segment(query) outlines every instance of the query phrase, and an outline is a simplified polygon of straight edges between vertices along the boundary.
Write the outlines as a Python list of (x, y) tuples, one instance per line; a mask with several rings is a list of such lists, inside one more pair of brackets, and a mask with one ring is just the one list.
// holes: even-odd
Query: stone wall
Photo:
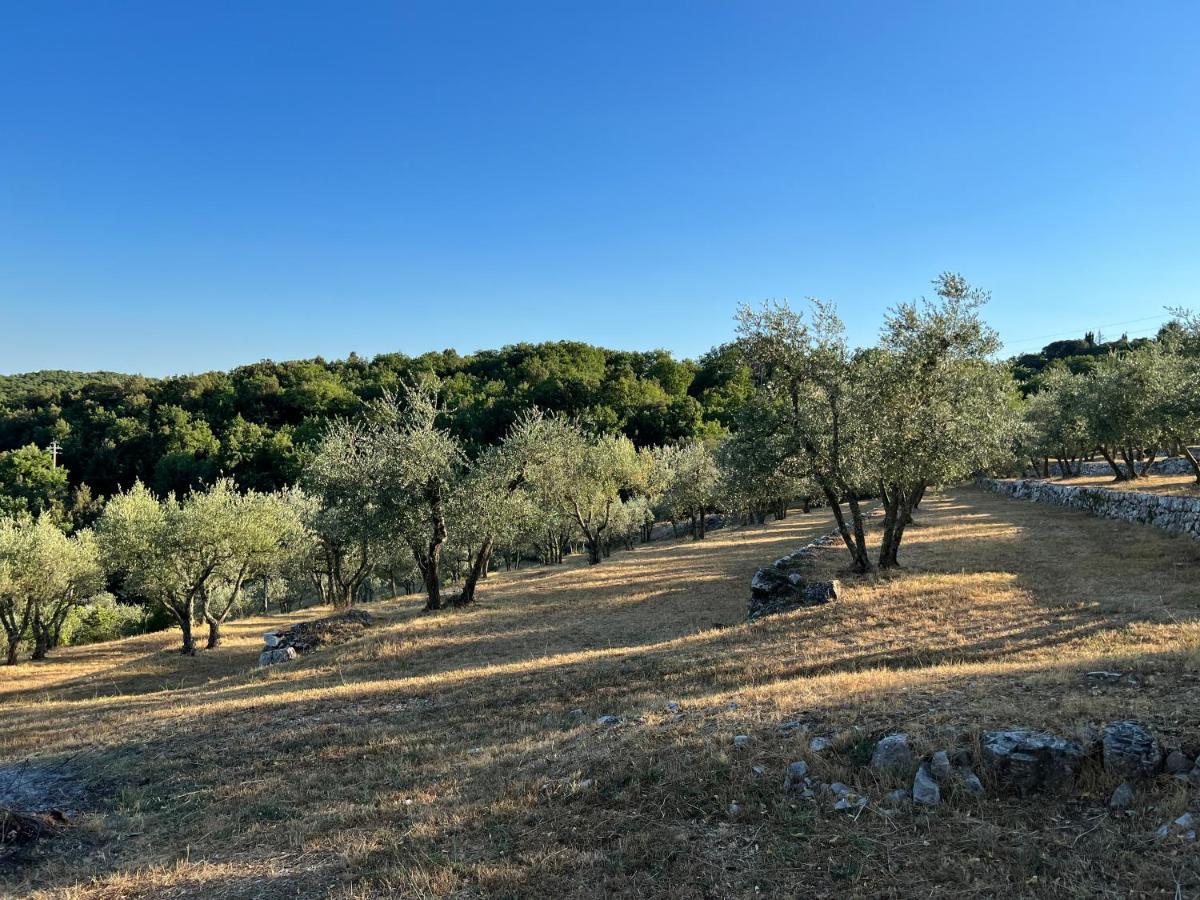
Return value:
[(979, 478), (978, 483), (987, 490), (1019, 499), (1083, 510), (1097, 516), (1130, 522), (1152, 525), (1173, 534), (1184, 534), (1200, 540), (1200, 498), (1184, 497), (1066, 485), (1031, 479), (997, 479)]
[[(1183, 456), (1161, 458), (1153, 463), (1150, 470), (1152, 474), (1163, 475), (1169, 475), (1192, 474), (1193, 470), (1188, 460)], [(1074, 476), (1103, 476), (1112, 475), (1112, 469), (1108, 462), (1101, 460), (1082, 461), (1078, 462), (1070, 474)], [(1050, 470), (1054, 476), (1062, 476), (1061, 466), (1056, 462), (1051, 461)], [(1117, 459), (1118, 465), (1124, 467), (1124, 461)], [(1193, 453), (1200, 452), (1200, 447), (1194, 447)], [(1026, 467), (1026, 474), (1030, 474), (1032, 470)], [(1143, 463), (1139, 462), (1138, 467), (1140, 472)]]

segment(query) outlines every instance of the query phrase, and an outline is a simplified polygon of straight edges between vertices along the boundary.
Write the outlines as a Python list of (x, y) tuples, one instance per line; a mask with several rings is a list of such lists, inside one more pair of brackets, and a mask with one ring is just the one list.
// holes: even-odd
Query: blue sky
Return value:
[(730, 337), (737, 302), (818, 295), (837, 301), (857, 343), (872, 341), (886, 306), (922, 294), (939, 270), (956, 269), (994, 293), (988, 316), (1016, 352), (1102, 324), (1111, 335), (1152, 333), (1169, 305), (1200, 305), (1200, 3), (1077, 3), (443, 2), (68, 3), (0, 1), (0, 373), (63, 367), (168, 373), (222, 368), (258, 360), (455, 348), (463, 352), (524, 340), (579, 339), (620, 348), (664, 347), (690, 357)]

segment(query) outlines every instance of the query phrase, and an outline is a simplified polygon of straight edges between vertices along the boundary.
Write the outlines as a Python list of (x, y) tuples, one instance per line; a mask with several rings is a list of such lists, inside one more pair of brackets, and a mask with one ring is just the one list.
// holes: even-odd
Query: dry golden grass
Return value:
[[(492, 576), (477, 610), (423, 616), (415, 599), (381, 605), (385, 623), (359, 640), (271, 670), (253, 670), (259, 633), (282, 618), (236, 622), (226, 648), (188, 660), (172, 654), (173, 634), (63, 652), (52, 662), (5, 671), (0, 689), (0, 761), (81, 755), (74, 764), (94, 781), (95, 808), (73, 832), (46, 846), (44, 859), (0, 882), (13, 896), (190, 897), (997, 896), (1193, 896), (1200, 888), (1200, 852), (1150, 840), (1153, 829), (1197, 799), (1174, 781), (1145, 786), (1131, 815), (1108, 814), (1103, 805), (1113, 781), (1091, 772), (1071, 801), (952, 798), (936, 811), (888, 818), (870, 810), (855, 819), (782, 796), (785, 764), (807, 756), (804, 732), (834, 735), (838, 751), (810, 761), (823, 779), (852, 781), (876, 796), (893, 785), (860, 766), (874, 736), (902, 727), (926, 748), (971, 744), (985, 728), (1018, 724), (1072, 732), (1089, 723), (1136, 716), (1176, 743), (1200, 751), (1200, 547), (1154, 530), (965, 490), (930, 497), (902, 549), (905, 572), (846, 582), (842, 601), (749, 624), (742, 622), (753, 569), (828, 529), (824, 514), (799, 515), (764, 527), (714, 532), (705, 542), (664, 542), (615, 556), (596, 569), (578, 564)], [(1117, 684), (1091, 684), (1085, 673), (1102, 668), (1129, 673)], [(844, 558), (835, 550), (820, 565), (835, 574)], [(602, 713), (623, 717), (615, 729), (594, 723)], [(734, 750), (733, 734), (751, 735), (750, 747)], [(786, 735), (776, 727), (786, 719), (803, 725)]]
[(1106, 489), (1193, 497), (1200, 496), (1200, 488), (1192, 474), (1170, 475), (1150, 474), (1131, 482), (1127, 481), (1118, 482), (1109, 474), (1080, 476), (1064, 479), (1051, 479), (1056, 483), (1078, 486), (1094, 487)]

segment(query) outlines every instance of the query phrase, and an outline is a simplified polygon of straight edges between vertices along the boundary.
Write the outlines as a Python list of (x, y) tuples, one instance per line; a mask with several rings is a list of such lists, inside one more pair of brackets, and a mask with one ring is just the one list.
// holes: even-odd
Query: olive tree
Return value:
[(31, 626), (34, 644), (32, 658), (36, 660), (45, 658), (48, 652), (60, 645), (64, 625), (70, 613), (105, 588), (106, 576), (94, 535), (90, 530), (82, 530), (69, 537), (43, 517), (34, 527), (33, 536), (34, 552), (33, 571), (37, 572), (37, 582), (30, 585), (34, 608)]
[(862, 408), (858, 416), (869, 424), (868, 469), (875, 478), (884, 511), (878, 564), (882, 569), (897, 566), (897, 555), (906, 526), (929, 485), (957, 482), (1002, 460), (1010, 451), (1015, 430), (1015, 387), (1008, 369), (991, 358), (999, 346), (998, 336), (980, 318), (980, 309), (989, 296), (954, 273), (945, 273), (935, 281), (937, 300), (899, 304), (887, 317), (878, 348), (860, 354), (861, 378), (854, 402)]
[(1050, 475), (1049, 459), (1054, 456), (1058, 461), (1060, 473), (1064, 478), (1074, 474), (1079, 460), (1095, 448), (1096, 441), (1088, 414), (1090, 379), (1083, 375), (1073, 373), (1063, 366), (1045, 372), (1040, 390), (1025, 401), (1021, 431), (1018, 442), (1022, 456), (1028, 457), (1036, 473)]
[(246, 574), (290, 551), (290, 543), (299, 533), (298, 519), (292, 519), (286, 505), (253, 492), (239, 494), (230, 480), (222, 479), (206, 490), (193, 490), (180, 499), (173, 494), (160, 501), (141, 483), (109, 500), (96, 526), (96, 535), (103, 557), (112, 570), (120, 574), (127, 591), (158, 603), (174, 617), (182, 632), (181, 653), (193, 655), (196, 649), (192, 626), (199, 621), (208, 621), (210, 648), (220, 641), (220, 625), (232, 608)]
[(690, 532), (695, 539), (703, 539), (706, 535), (706, 516), (717, 506), (722, 485), (721, 472), (712, 448), (700, 440), (662, 448), (659, 457), (660, 468), (666, 473), (666, 485), (660, 503), (672, 519), (687, 518), (691, 521)]
[(527, 499), (520, 492), (523, 481), (523, 462), (511, 434), (501, 445), (488, 448), (474, 461), (469, 470), (455, 485), (450, 500), (450, 519), (455, 524), (453, 538), (455, 544), (466, 559), (466, 571), (462, 590), (453, 601), (454, 605), (469, 605), (474, 601), (476, 588), (480, 579), (486, 579), (493, 553), (497, 547), (508, 548), (520, 542), (527, 513)]
[(865, 464), (870, 435), (860, 405), (852, 401), (862, 379), (860, 359), (848, 349), (843, 325), (830, 304), (813, 300), (807, 318), (784, 303), (769, 303), (756, 310), (744, 305), (738, 311), (739, 344), (752, 372), (754, 391), (740, 422), (751, 430), (767, 422), (780, 443), (779, 458), (791, 464), (797, 477), (811, 479), (828, 503), (855, 570), (864, 573), (871, 568), (859, 495), (870, 482)]
[(631, 441), (624, 436), (590, 433), (578, 423), (559, 417), (538, 417), (530, 421), (524, 438), (526, 478), (535, 494), (543, 499), (550, 509), (570, 518), (582, 533), (590, 564), (601, 563), (603, 545), (614, 505), (621, 502), (623, 493), (630, 495), (636, 493), (644, 467)]
[(441, 557), (448, 536), (447, 505), (452, 488), (466, 468), (466, 457), (456, 438), (437, 425), (438, 409), (434, 384), (423, 384), (407, 390), (402, 398), (386, 395), (374, 405), (366, 431), (369, 481), (377, 495), (381, 526), (385, 533), (398, 536), (409, 547), (425, 585), (428, 611), (441, 608)]
[[(1166, 385), (1164, 368), (1158, 364), (1161, 358), (1153, 347), (1121, 354), (1114, 353), (1100, 360), (1089, 379), (1088, 406), (1089, 424), (1101, 453), (1113, 471), (1116, 480), (1135, 480), (1148, 472), (1159, 449), (1168, 438), (1161, 415), (1162, 396)], [(1145, 464), (1139, 470), (1138, 459), (1147, 457)]]
[(31, 572), (36, 578), (39, 573), (33, 570), (35, 555), (29, 519), (21, 520), (6, 516), (0, 518), (0, 625), (4, 630), (6, 641), (5, 663), (14, 666), (18, 661), (19, 647), (28, 634), (35, 607), (29, 591), (29, 580)]
[(226, 560), (215, 571), (200, 593), (199, 612), (208, 627), (207, 649), (212, 649), (220, 645), (222, 625), (242, 600), (242, 588), (252, 579), (266, 579), (281, 573), (291, 558), (304, 554), (310, 544), (310, 535), (301, 518), (299, 505), (291, 501), (287, 493), (263, 493), (251, 491), (239, 495), (228, 490), (228, 484), (219, 482), (218, 489), (196, 495), (195, 502), (202, 505), (228, 504), (228, 510), (213, 511), (213, 517), (223, 519), (225, 523)]
[(373, 567), (384, 554), (381, 546), (384, 541), (377, 493), (372, 479), (376, 466), (375, 456), (377, 449), (370, 430), (363, 422), (337, 419), (328, 427), (302, 475), (301, 482), (306, 496), (299, 504), (302, 519), (315, 538), (306, 569), (322, 601), (337, 608), (346, 608), (353, 604)]

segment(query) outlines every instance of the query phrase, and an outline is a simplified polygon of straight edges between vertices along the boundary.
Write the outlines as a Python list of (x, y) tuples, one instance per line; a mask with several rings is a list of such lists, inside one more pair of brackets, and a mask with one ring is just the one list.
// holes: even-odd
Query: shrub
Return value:
[(146, 610), (140, 606), (120, 603), (110, 593), (102, 593), (73, 611), (64, 625), (63, 642), (70, 645), (81, 645), (113, 640), (150, 631)]

